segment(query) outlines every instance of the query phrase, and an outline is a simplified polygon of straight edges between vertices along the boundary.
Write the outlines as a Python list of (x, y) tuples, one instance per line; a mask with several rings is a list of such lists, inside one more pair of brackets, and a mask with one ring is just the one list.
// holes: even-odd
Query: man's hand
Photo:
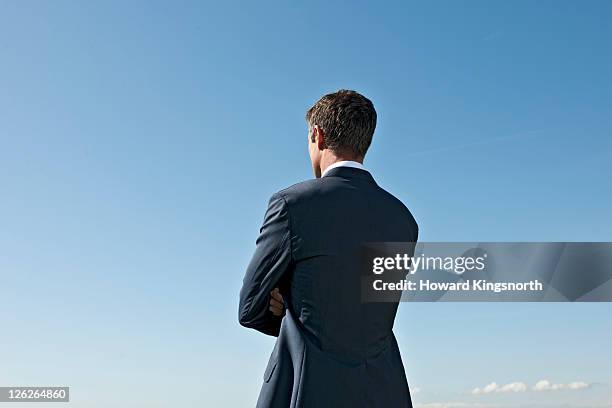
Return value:
[(270, 302), (269, 309), (274, 316), (282, 316), (284, 313), (284, 307), (283, 298), (278, 288), (274, 288), (270, 294)]

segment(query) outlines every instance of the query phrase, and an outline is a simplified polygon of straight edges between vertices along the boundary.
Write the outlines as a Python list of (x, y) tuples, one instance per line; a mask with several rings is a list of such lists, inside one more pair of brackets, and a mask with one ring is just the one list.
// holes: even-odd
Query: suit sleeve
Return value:
[(277, 287), (281, 279), (289, 269), (291, 262), (291, 250), (289, 217), (287, 205), (283, 197), (276, 193), (270, 199), (260, 234), (256, 241), (256, 250), (247, 268), (240, 293), (239, 310), (239, 321), (242, 326), (254, 329), (269, 335), (278, 336), (282, 317), (275, 316), (268, 310), (269, 306), (270, 293), (273, 288)]

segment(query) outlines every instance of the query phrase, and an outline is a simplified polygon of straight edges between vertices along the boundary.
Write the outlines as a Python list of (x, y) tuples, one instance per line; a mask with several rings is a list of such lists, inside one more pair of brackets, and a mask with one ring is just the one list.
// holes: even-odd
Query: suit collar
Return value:
[(326, 168), (322, 175), (323, 176), (325, 176), (327, 172), (328, 172), (335, 168), (340, 167), (349, 167), (361, 169), (365, 169), (362, 163), (356, 162), (357, 161), (346, 160), (342, 160), (344, 161), (339, 161), (332, 164)]
[(326, 172), (322, 178), (331, 177), (341, 177), (350, 179), (351, 178), (358, 178), (367, 179), (373, 181), (374, 180), (370, 172), (362, 168), (349, 167), (343, 166), (335, 167)]

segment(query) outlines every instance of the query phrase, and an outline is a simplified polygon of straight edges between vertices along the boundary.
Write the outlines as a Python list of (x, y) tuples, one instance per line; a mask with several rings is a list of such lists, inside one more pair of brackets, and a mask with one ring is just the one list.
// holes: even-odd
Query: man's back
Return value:
[(295, 264), (290, 281), (289, 301), (291, 308), (315, 343), (324, 351), (330, 352), (348, 361), (360, 361), (379, 353), (393, 325), (397, 303), (363, 303), (361, 297), (361, 245), (370, 242), (415, 242), (417, 238), (417, 225), (410, 213), (402, 203), (377, 185), (369, 172), (357, 169), (341, 167), (332, 170), (323, 178), (296, 185), (282, 192), (288, 204), (292, 234), (292, 251)]
[[(263, 251), (255, 255), (249, 267), (254, 277), (261, 265), (277, 267), (283, 274), (268, 273), (260, 281), (250, 283), (245, 277), (245, 285), (241, 294), (241, 323), (279, 337), (264, 377), (264, 385), (257, 405), (263, 407), (341, 407), (345, 406), (411, 407), (403, 366), (392, 330), (398, 303), (364, 303), (361, 298), (361, 245), (368, 242), (415, 242), (418, 234), (417, 224), (411, 214), (401, 202), (378, 186), (368, 171), (346, 167), (338, 167), (329, 171), (324, 177), (295, 185), (274, 195), (266, 218), (258, 246), (276, 236), (275, 242), (284, 242), (273, 251)], [(261, 296), (260, 289), (273, 282), (279, 286), (287, 304), (287, 314), (281, 321), (243, 312)]]
[(418, 229), (414, 218), (401, 202), (378, 186), (362, 164), (373, 137), (377, 120), (376, 109), (368, 98), (352, 90), (341, 90), (322, 96), (306, 113), (308, 150), (315, 178), (280, 191), (271, 197), (252, 259), (247, 269), (240, 294), (239, 321), (241, 325), (278, 337), (264, 374), (264, 382), (256, 406), (263, 408), (322, 408), (361, 407), (412, 408), (406, 377), (397, 343), (392, 331), (399, 299), (390, 302), (370, 303), (362, 301), (362, 285), (367, 286), (361, 263), (366, 255), (363, 246), (373, 242), (417, 242)]

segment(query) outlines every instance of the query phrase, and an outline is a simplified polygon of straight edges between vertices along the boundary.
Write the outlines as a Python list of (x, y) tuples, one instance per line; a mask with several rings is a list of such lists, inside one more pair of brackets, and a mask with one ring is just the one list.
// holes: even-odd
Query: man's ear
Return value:
[(323, 130), (317, 125), (315, 125), (314, 129), (313, 136), (315, 139), (315, 143), (317, 144), (317, 148), (320, 150), (324, 150), (325, 148), (325, 136)]

